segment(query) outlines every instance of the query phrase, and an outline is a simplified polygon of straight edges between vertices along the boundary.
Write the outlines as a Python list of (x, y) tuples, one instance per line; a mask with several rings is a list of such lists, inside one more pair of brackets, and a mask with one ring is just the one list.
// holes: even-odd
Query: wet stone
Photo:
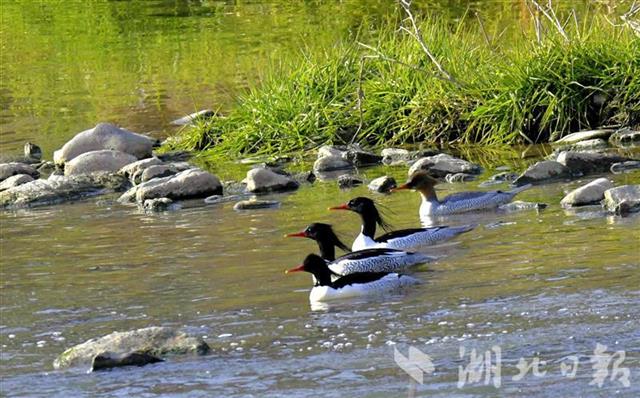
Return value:
[(280, 202), (276, 201), (266, 200), (245, 200), (236, 203), (233, 208), (235, 210), (250, 210), (261, 209), (276, 208), (280, 206)]
[(384, 193), (388, 193), (393, 188), (397, 186), (396, 180), (392, 177), (388, 176), (383, 176), (375, 179), (370, 182), (368, 186), (368, 189), (375, 192)]
[(626, 162), (621, 162), (612, 164), (610, 168), (611, 173), (617, 174), (637, 169), (640, 169), (640, 161), (624, 161)]
[(606, 178), (599, 178), (568, 193), (560, 202), (563, 207), (588, 205), (600, 202), (604, 197), (604, 192), (613, 187), (613, 183)]
[(348, 188), (354, 187), (363, 184), (363, 180), (358, 177), (352, 175), (348, 175), (347, 174), (339, 176), (337, 180), (339, 188), (343, 189)]
[(477, 179), (477, 177), (478, 176), (469, 174), (463, 173), (457, 173), (453, 174), (447, 174), (445, 178), (445, 181), (449, 183), (456, 183), (472, 181)]
[(111, 352), (103, 352), (98, 354), (92, 359), (91, 372), (111, 369), (119, 367), (138, 366), (138, 367), (159, 362), (164, 362), (164, 360), (156, 356), (143, 351), (134, 352), (123, 354), (119, 354)]

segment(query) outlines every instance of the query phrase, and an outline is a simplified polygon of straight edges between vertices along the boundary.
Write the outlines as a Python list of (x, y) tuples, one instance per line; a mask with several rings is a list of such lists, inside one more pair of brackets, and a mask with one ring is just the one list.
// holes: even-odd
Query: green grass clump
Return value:
[(452, 25), (434, 17), (426, 17), (421, 24), (422, 38), (451, 79), (446, 78), (430, 60), (415, 39), (397, 29), (400, 20), (392, 20), (377, 34), (375, 42), (365, 46), (352, 42), (340, 43), (320, 54), (308, 54), (294, 64), (274, 68), (261, 83), (239, 97), (236, 106), (227, 116), (200, 122), (177, 137), (170, 147), (236, 156), (254, 153), (280, 153), (306, 150), (325, 143), (338, 144), (352, 142), (375, 146), (423, 142), (437, 144), (462, 142), (490, 144), (499, 143), (545, 142), (564, 134), (582, 129), (611, 125), (637, 126), (640, 122), (640, 40), (627, 26), (615, 26), (601, 16), (591, 15), (580, 24), (569, 24), (565, 27), (567, 39), (551, 26), (543, 25), (541, 40), (538, 40), (532, 23), (511, 30), (506, 34), (484, 35), (479, 24), (464, 20)]

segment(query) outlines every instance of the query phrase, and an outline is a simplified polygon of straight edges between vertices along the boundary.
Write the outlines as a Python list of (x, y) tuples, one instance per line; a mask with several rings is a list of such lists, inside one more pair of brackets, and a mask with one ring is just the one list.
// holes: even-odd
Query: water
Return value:
[[(2, 350), (3, 393), (10, 396), (158, 396), (164, 394), (188, 396), (317, 396), (319, 391), (328, 396), (404, 396), (413, 387), (417, 396), (481, 396), (533, 394), (542, 396), (612, 394), (635, 397), (639, 393), (640, 331), (638, 327), (640, 218), (608, 216), (594, 207), (568, 212), (557, 205), (564, 192), (584, 181), (535, 187), (518, 198), (551, 204), (546, 210), (474, 215), (477, 229), (428, 252), (441, 258), (413, 272), (423, 283), (412, 290), (388, 297), (344, 303), (315, 312), (308, 303), (309, 277), (305, 274), (284, 275), (283, 270), (294, 266), (317, 247), (309, 240), (281, 238), (284, 233), (294, 232), (315, 221), (331, 222), (349, 242), (359, 230), (355, 214), (328, 212), (326, 208), (367, 192), (365, 187), (340, 192), (334, 180), (304, 187), (293, 194), (272, 195), (282, 202), (282, 208), (235, 213), (231, 203), (149, 215), (102, 198), (53, 207), (2, 213), (2, 273), (0, 342)], [(51, 361), (67, 347), (115, 331), (154, 325), (183, 327), (206, 338), (214, 353), (205, 357), (170, 358), (168, 362), (145, 367), (87, 375), (82, 368), (54, 372)], [(469, 362), (469, 350), (477, 347), (479, 354), (496, 345), (503, 351), (501, 389), (472, 383), (457, 389), (458, 367)], [(631, 369), (631, 388), (608, 379), (601, 389), (589, 385), (593, 372), (589, 358), (599, 342), (611, 351), (626, 350), (623, 366)], [(410, 344), (431, 356), (437, 373), (425, 376), (426, 384), (410, 387), (410, 379), (393, 361), (394, 346), (406, 355)], [(396, 228), (417, 226), (418, 196), (411, 192), (376, 196)], [(513, 381), (519, 358), (546, 360), (546, 376)], [(573, 354), (581, 359), (575, 380), (561, 376), (560, 364)], [(402, 180), (405, 168), (365, 169), (367, 178), (390, 172)], [(614, 176), (616, 184), (639, 183), (639, 173)], [(471, 188), (474, 184), (443, 184), (442, 194)], [(464, 346), (468, 355), (461, 361), (459, 347)]]

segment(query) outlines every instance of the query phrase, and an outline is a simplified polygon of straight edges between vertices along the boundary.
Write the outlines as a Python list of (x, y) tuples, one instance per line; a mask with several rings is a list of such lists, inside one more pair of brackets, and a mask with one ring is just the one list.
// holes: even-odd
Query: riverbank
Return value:
[(637, 126), (640, 122), (640, 42), (630, 24), (613, 25), (601, 14), (586, 15), (579, 21), (558, 25), (559, 16), (547, 19), (543, 14), (534, 12), (521, 26), (500, 31), (496, 25), (493, 32), (479, 20), (468, 14), (456, 24), (429, 16), (422, 18), (417, 31), (410, 21), (390, 18), (380, 30), (375, 42), (361, 43), (356, 39), (341, 42), (321, 52), (312, 51), (298, 63), (272, 69), (258, 85), (239, 97), (236, 106), (225, 115), (200, 120), (168, 141), (164, 148), (204, 151), (212, 156), (240, 156), (252, 153), (276, 153), (302, 151), (327, 143), (337, 144), (355, 142), (371, 146), (423, 143), (438, 145), (457, 143), (507, 144), (549, 142), (575, 131), (604, 126)]

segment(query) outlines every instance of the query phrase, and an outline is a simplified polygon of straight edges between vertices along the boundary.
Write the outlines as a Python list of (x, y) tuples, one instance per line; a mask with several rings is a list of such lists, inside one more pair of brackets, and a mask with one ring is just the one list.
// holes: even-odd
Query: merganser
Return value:
[(439, 181), (424, 171), (420, 171), (413, 174), (406, 183), (397, 187), (393, 191), (408, 189), (413, 189), (419, 191), (422, 197), (422, 201), (419, 212), (420, 218), (424, 219), (429, 217), (463, 213), (472, 211), (494, 209), (501, 205), (508, 203), (519, 193), (533, 186), (529, 184), (504, 192), (502, 191), (472, 191), (456, 193), (449, 195), (442, 200), (438, 200), (434, 187)]
[(409, 250), (418, 248), (452, 238), (462, 233), (472, 230), (476, 226), (470, 225), (465, 225), (457, 227), (445, 226), (406, 229), (389, 232), (375, 239), (376, 224), (381, 226), (383, 229), (388, 230), (390, 226), (381, 217), (374, 203), (371, 199), (364, 197), (357, 197), (342, 205), (329, 208), (331, 210), (349, 210), (360, 214), (362, 221), (362, 228), (360, 233), (354, 241), (352, 246), (352, 250), (362, 250), (366, 248), (390, 248), (404, 250)]
[(402, 287), (419, 283), (417, 279), (402, 274), (382, 272), (360, 272), (354, 273), (334, 279), (332, 277), (336, 275), (331, 271), (324, 259), (314, 254), (309, 254), (305, 259), (303, 264), (295, 268), (289, 269), (284, 273), (300, 272), (302, 271), (311, 273), (314, 277), (316, 282), (310, 293), (309, 298), (311, 302), (320, 302), (378, 294), (400, 289)]
[(285, 235), (287, 237), (305, 237), (316, 241), (319, 247), (321, 257), (328, 263), (328, 267), (334, 274), (342, 276), (359, 272), (395, 272), (416, 264), (432, 261), (433, 258), (421, 253), (407, 252), (399, 250), (386, 248), (376, 248), (357, 251), (335, 258), (335, 247), (337, 246), (346, 251), (350, 251), (348, 247), (338, 239), (330, 224), (318, 223), (312, 223), (304, 231)]

